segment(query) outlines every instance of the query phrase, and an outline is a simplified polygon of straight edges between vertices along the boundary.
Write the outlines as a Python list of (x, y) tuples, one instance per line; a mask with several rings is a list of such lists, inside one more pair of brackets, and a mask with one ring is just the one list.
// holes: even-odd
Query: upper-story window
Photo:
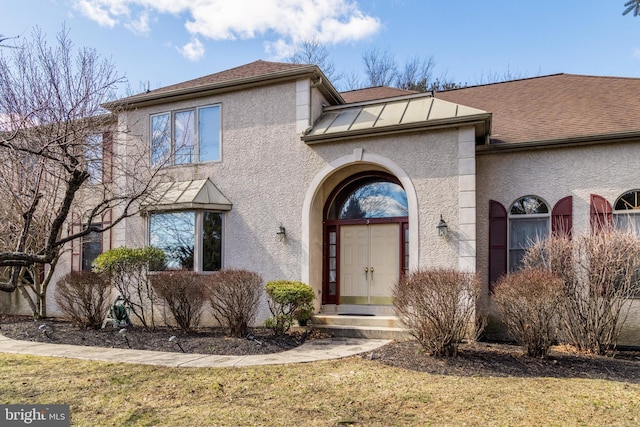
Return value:
[(616, 201), (614, 207), (614, 221), (617, 227), (622, 229), (631, 230), (640, 236), (640, 190), (631, 190), (621, 195)]
[(85, 158), (87, 170), (89, 174), (89, 178), (87, 182), (90, 184), (97, 184), (103, 182), (103, 133), (88, 135), (85, 146)]
[(158, 114), (151, 116), (151, 166), (177, 165), (220, 160), (221, 145), (220, 104), (192, 109)]
[(509, 259), (509, 272), (517, 271), (521, 266), (524, 255), (528, 247), (535, 242), (545, 238), (549, 235), (550, 229), (550, 211), (548, 205), (541, 199), (536, 196), (523, 196), (515, 201), (512, 205), (509, 211), (509, 249), (508, 253)]

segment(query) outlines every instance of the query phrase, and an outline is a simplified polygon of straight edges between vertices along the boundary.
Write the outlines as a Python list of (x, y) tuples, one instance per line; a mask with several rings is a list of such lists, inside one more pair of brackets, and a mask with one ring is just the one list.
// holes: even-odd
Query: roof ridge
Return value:
[(477, 88), (510, 83), (514, 83), (539, 79), (542, 79), (558, 77), (573, 77), (586, 78), (609, 79), (621, 79), (636, 80), (640, 78), (636, 77), (605, 76), (581, 74), (566, 73), (560, 72), (562, 73), (557, 73), (527, 77), (502, 81), (487, 83), (472, 85), (456, 88), (437, 91), (437, 93), (450, 92), (459, 91), (472, 88)]
[[(291, 69), (294, 68), (299, 68), (308, 67), (308, 64), (298, 64), (282, 62), (267, 61), (261, 59), (227, 69), (221, 70), (217, 72), (194, 78), (158, 88), (151, 91), (148, 93), (159, 92), (163, 92), (175, 86), (186, 86), (197, 81), (204, 81), (212, 78), (218, 75), (230, 75), (239, 70), (247, 70), (251, 67), (257, 64), (277, 65)], [(255, 75), (266, 75), (274, 72), (272, 71), (262, 73), (258, 73)]]
[[(294, 78), (304, 75), (316, 75), (323, 78), (322, 71), (315, 65), (257, 60), (250, 63), (178, 83), (158, 88), (151, 91), (139, 93), (104, 105), (108, 107), (115, 105), (138, 105), (152, 103), (162, 99), (181, 97), (196, 93), (202, 93), (206, 91), (227, 89), (250, 85), (269, 84), (274, 81), (290, 78)], [(328, 81), (324, 85), (329, 98), (342, 102), (337, 90)]]
[(486, 83), (484, 83), (455, 88), (442, 90), (436, 92), (440, 93), (444, 92), (448, 92), (467, 89), (471, 88), (491, 86), (500, 84), (517, 82), (537, 79), (567, 75), (566, 73), (554, 73), (554, 74), (534, 76), (501, 81)]

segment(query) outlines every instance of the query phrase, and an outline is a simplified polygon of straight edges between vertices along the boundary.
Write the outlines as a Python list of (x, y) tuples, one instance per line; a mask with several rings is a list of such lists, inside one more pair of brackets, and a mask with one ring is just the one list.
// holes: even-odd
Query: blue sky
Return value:
[(296, 42), (314, 37), (326, 43), (337, 70), (344, 73), (363, 72), (362, 55), (369, 48), (391, 51), (400, 65), (413, 56), (435, 60), (434, 78), (445, 76), (447, 80), (475, 84), (492, 75), (536, 76), (562, 72), (578, 74), (640, 77), (640, 17), (622, 16), (625, 0), (539, 0), (535, 1), (501, 0), (113, 0), (3, 0), (4, 5), (0, 35), (29, 37), (34, 26), (38, 26), (52, 37), (65, 24), (75, 45), (95, 48), (100, 54), (113, 60), (118, 71), (127, 77), (133, 90), (137, 92), (147, 80), (155, 88), (210, 74), (260, 59), (282, 61)]

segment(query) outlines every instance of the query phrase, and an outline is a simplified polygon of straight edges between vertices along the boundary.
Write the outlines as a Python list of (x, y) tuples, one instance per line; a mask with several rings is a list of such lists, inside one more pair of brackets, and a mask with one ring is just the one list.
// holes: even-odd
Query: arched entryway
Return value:
[(379, 171), (355, 173), (337, 185), (326, 201), (323, 212), (323, 280), (322, 303), (357, 307), (360, 314), (365, 307), (372, 307), (371, 314), (375, 314), (374, 306), (390, 306), (392, 302), (392, 291), (395, 283), (403, 272), (409, 270), (409, 220), (407, 195), (399, 180), (391, 174)]

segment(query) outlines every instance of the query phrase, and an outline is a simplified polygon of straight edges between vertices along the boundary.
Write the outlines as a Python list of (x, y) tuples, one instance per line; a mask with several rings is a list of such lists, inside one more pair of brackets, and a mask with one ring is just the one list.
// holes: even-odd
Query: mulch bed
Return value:
[(305, 340), (323, 337), (318, 333), (307, 333), (304, 337), (301, 329), (282, 336), (277, 336), (265, 328), (252, 328), (250, 336), (240, 338), (227, 336), (220, 328), (202, 328), (189, 332), (167, 327), (158, 327), (154, 330), (145, 330), (140, 327), (134, 327), (122, 328), (114, 328), (110, 326), (96, 330), (63, 320), (53, 319), (34, 321), (29, 317), (0, 315), (0, 335), (19, 340), (115, 348), (163, 351), (223, 355), (246, 355), (269, 354), (289, 350), (298, 346)]
[[(439, 375), (513, 377), (543, 377), (601, 379), (634, 383), (640, 383), (640, 351), (618, 351), (613, 357), (579, 354), (566, 347), (555, 347), (547, 360), (527, 357), (519, 347), (503, 343), (478, 342), (461, 344), (458, 355), (450, 358), (439, 358), (426, 355), (415, 340), (395, 341), (373, 352), (362, 354), (361, 357), (399, 368)], [(317, 330), (306, 331), (299, 329), (282, 336), (274, 336), (269, 329), (259, 328), (251, 329), (252, 339), (228, 337), (219, 328), (204, 328), (188, 333), (166, 327), (159, 327), (152, 331), (147, 331), (137, 327), (127, 328), (125, 333), (120, 333), (121, 328), (90, 329), (70, 322), (48, 319), (34, 322), (30, 317), (0, 315), (0, 333), (6, 337), (21, 340), (67, 344), (164, 351), (225, 355), (241, 355), (266, 354), (290, 350), (306, 341), (330, 336)]]
[(442, 358), (426, 356), (416, 341), (401, 341), (385, 346), (366, 357), (377, 359), (387, 365), (439, 375), (509, 377), (537, 377), (570, 378), (601, 379), (634, 383), (640, 383), (640, 351), (619, 351), (613, 357), (579, 354), (566, 347), (553, 347), (548, 359), (533, 358), (525, 355), (520, 347), (503, 343), (489, 343), (485, 342), (467, 343), (461, 345), (457, 356), (449, 358)]

